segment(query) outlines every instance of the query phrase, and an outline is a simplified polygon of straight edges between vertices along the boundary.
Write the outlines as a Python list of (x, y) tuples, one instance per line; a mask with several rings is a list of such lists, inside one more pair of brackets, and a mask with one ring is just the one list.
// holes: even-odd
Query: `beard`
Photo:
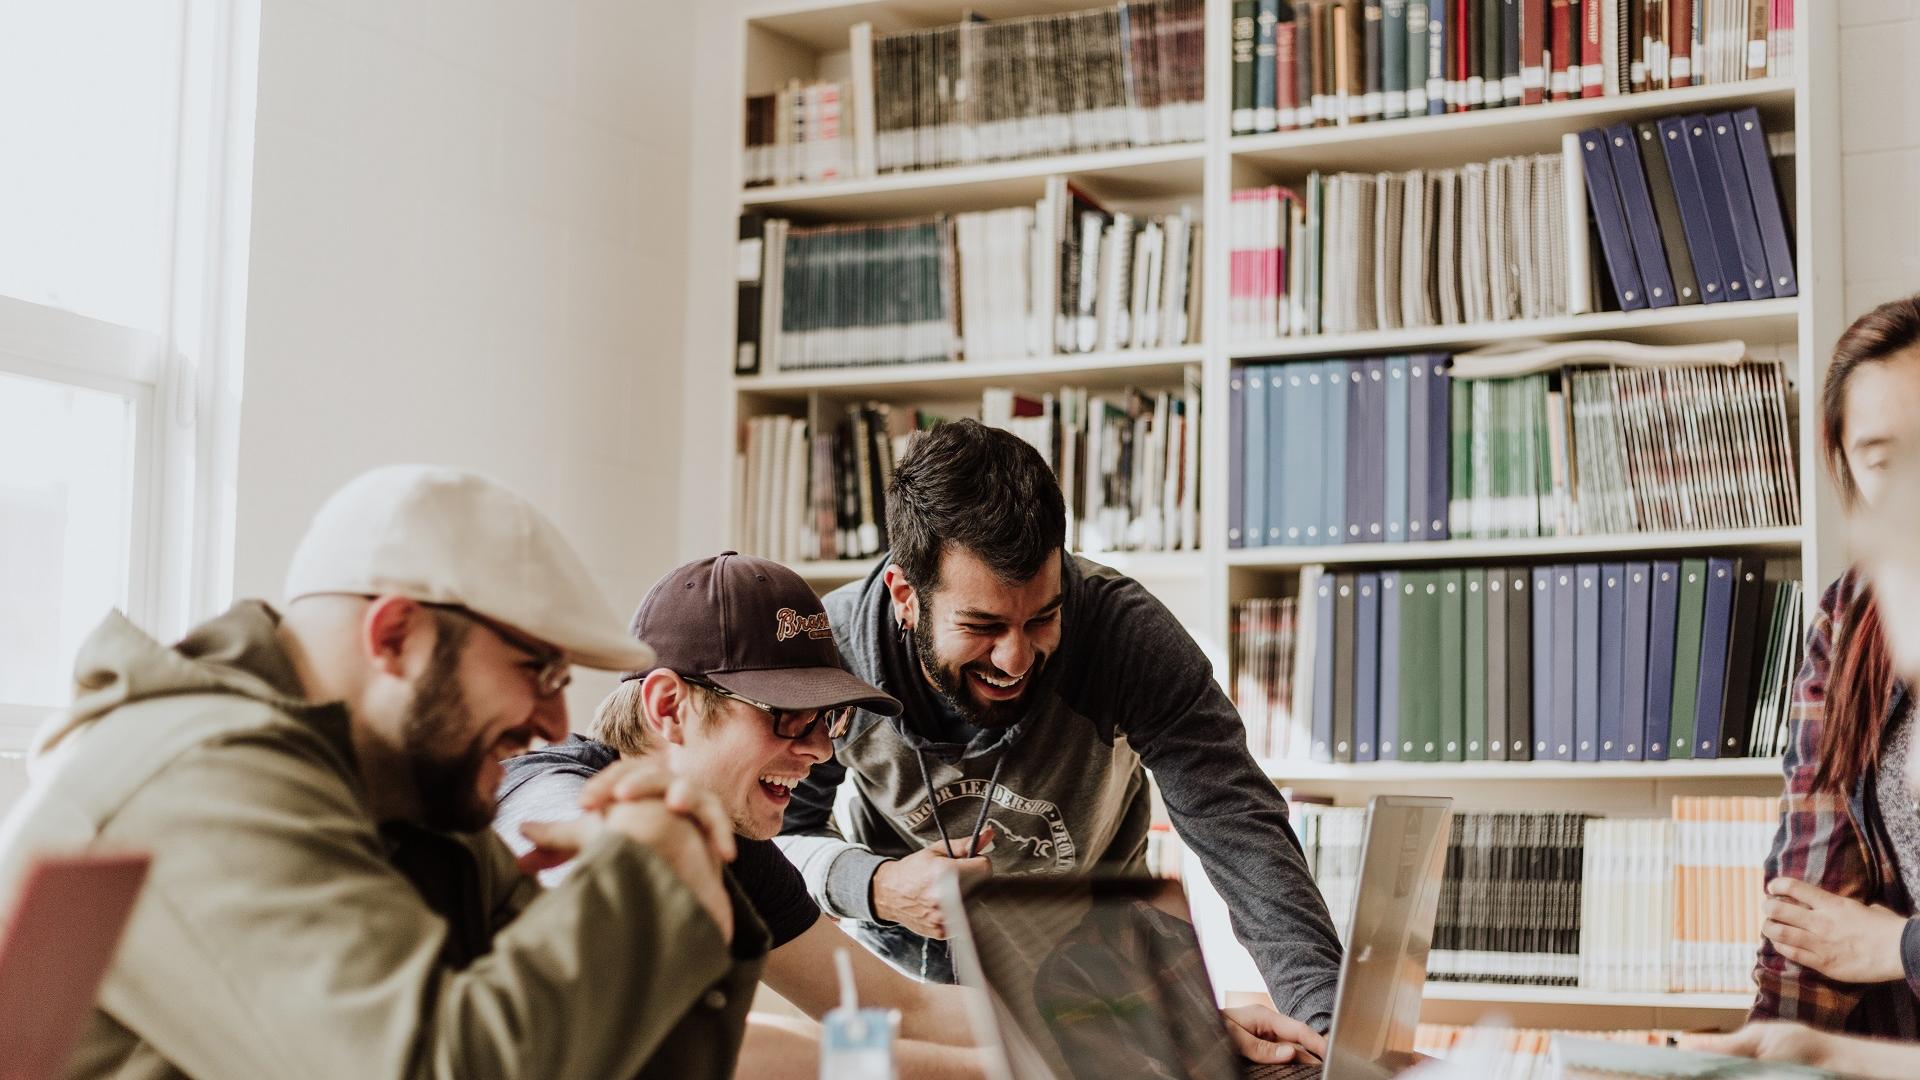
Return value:
[[(967, 670), (973, 669), (1004, 677), (991, 663), (949, 664), (936, 653), (931, 635), (915, 631), (911, 635), (918, 661), (939, 697), (954, 711), (974, 726), (985, 728), (1004, 728), (1022, 719), (1027, 711), (1034, 683), (1049, 657), (1037, 653), (1023, 680), (1023, 693), (1017, 698), (1003, 702), (981, 703), (966, 686)], [(923, 602), (922, 607), (927, 621), (932, 622), (931, 607)]]
[(493, 744), (482, 734), (473, 735), (464, 747), (450, 751), (449, 744), (460, 738), (473, 722), (458, 679), (459, 656), (464, 640), (463, 627), (442, 620), (427, 670), (418, 679), (403, 727), (404, 745), (423, 823), (429, 829), (452, 832), (471, 832), (486, 828), (496, 814), (492, 794), (479, 791), (479, 779)]

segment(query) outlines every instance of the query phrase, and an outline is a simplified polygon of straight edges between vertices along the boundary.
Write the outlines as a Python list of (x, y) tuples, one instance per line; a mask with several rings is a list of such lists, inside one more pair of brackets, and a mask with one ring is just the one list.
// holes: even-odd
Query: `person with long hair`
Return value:
[[(1786, 784), (1781, 820), (1767, 863), (1763, 934), (1754, 971), (1759, 992), (1750, 1019), (1796, 1021), (1817, 1029), (1920, 1038), (1920, 921), (1913, 918), (1920, 889), (1920, 804), (1905, 783), (1906, 763), (1917, 751), (1910, 687), (1892, 665), (1878, 591), (1856, 565), (1826, 590), (1807, 640), (1806, 660), (1793, 689), (1793, 736), (1783, 761)], [(1873, 511), (1886, 489), (1888, 467), (1920, 436), (1920, 295), (1881, 305), (1857, 319), (1837, 341), (1823, 389), (1821, 434), (1824, 459), (1849, 517)]]

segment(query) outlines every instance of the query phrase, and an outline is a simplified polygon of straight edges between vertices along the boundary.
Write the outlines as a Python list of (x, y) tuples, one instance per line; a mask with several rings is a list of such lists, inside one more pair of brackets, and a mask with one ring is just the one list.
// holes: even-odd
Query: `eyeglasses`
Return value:
[(571, 682), (571, 660), (564, 652), (552, 649), (489, 617), (460, 606), (443, 604), (422, 604), (436, 611), (449, 613), (486, 627), (510, 647), (529, 656), (533, 663), (525, 666), (534, 671), (534, 687), (539, 698), (549, 699), (563, 691)]
[(829, 739), (839, 739), (848, 732), (854, 710), (854, 706), (842, 706), (804, 712), (779, 709), (725, 689), (709, 681), (696, 679), (686, 679), (690, 683), (699, 686), (716, 696), (740, 702), (769, 715), (776, 735), (791, 740), (800, 740), (809, 737), (824, 720)]

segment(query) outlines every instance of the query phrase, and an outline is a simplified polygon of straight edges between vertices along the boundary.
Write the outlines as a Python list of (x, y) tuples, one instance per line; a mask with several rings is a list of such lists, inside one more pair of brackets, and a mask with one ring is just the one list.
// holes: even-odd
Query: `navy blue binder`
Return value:
[(1407, 356), (1394, 356), (1385, 360), (1385, 455), (1383, 463), (1385, 499), (1382, 541), (1392, 543), (1406, 542), (1410, 536), (1408, 528), (1408, 463), (1410, 368)]
[(1451, 442), (1450, 356), (1436, 352), (1427, 356), (1429, 382), (1427, 387), (1429, 411), (1426, 460), (1428, 479), (1426, 494), (1427, 540), (1446, 540), (1450, 536), (1448, 524)]
[(1268, 546), (1284, 543), (1284, 527), (1293, 489), (1307, 480), (1302, 474), (1299, 460), (1288, 453), (1304, 442), (1304, 432), (1295, 429), (1299, 419), (1291, 410), (1292, 385), (1289, 366), (1279, 364), (1266, 365), (1266, 390), (1264, 406), (1267, 418), (1267, 463), (1266, 468), (1267, 502), (1265, 535), (1255, 543)]
[(1405, 540), (1422, 541), (1427, 540), (1427, 457), (1429, 417), (1428, 395), (1431, 385), (1428, 362), (1424, 356), (1416, 355), (1407, 358), (1406, 445), (1405, 474), (1407, 478), (1407, 498)]
[(1316, 622), (1313, 645), (1314, 683), (1312, 690), (1312, 738), (1311, 755), (1314, 761), (1332, 762), (1333, 719), (1335, 687), (1334, 670), (1335, 644), (1338, 639), (1335, 621), (1334, 574), (1321, 572), (1315, 586)]
[(1268, 373), (1265, 365), (1250, 365), (1245, 370), (1245, 392), (1247, 399), (1244, 432), (1247, 450), (1242, 473), (1242, 508), (1243, 546), (1252, 547), (1262, 546), (1265, 541), (1267, 492), (1266, 465), (1271, 454), (1268, 433), (1265, 384)]
[(1299, 545), (1317, 542), (1320, 510), (1323, 499), (1325, 449), (1322, 434), (1321, 408), (1323, 396), (1315, 364), (1292, 363), (1273, 367), (1274, 378), (1284, 378), (1283, 403), (1287, 438), (1281, 449), (1289, 478), (1283, 489), (1284, 499), (1281, 510), (1281, 534), (1284, 544)]
[(1397, 572), (1389, 570), (1379, 574), (1379, 638), (1377, 725), (1375, 736), (1375, 760), (1398, 760), (1400, 756), (1400, 686), (1401, 578)]
[(1625, 759), (1623, 700), (1623, 660), (1625, 617), (1625, 572), (1622, 564), (1601, 564), (1599, 577), (1598, 648), (1598, 759), (1605, 761)]
[(1623, 603), (1621, 707), (1622, 714), (1621, 731), (1624, 742), (1622, 759), (1632, 761), (1645, 760), (1647, 663), (1650, 630), (1649, 626), (1652, 566), (1648, 563), (1628, 563), (1623, 569)]
[(1326, 457), (1320, 524), (1321, 543), (1336, 544), (1348, 542), (1346, 503), (1348, 491), (1343, 479), (1348, 476), (1347, 456), (1350, 451), (1347, 431), (1348, 401), (1350, 388), (1349, 371), (1349, 361), (1331, 360), (1319, 365), (1322, 378), (1324, 427), (1322, 434)]
[(1382, 574), (1362, 573), (1356, 576), (1355, 616), (1354, 721), (1352, 760), (1358, 763), (1377, 760), (1377, 745), (1380, 729), (1378, 693), (1381, 651), (1381, 600)]
[(1595, 564), (1579, 564), (1574, 567), (1575, 610), (1574, 653), (1574, 760), (1597, 761), (1599, 752), (1600, 648), (1600, 567)]
[(1640, 160), (1638, 139), (1632, 127), (1624, 122), (1607, 127), (1605, 135), (1618, 195), (1624, 211), (1632, 248), (1650, 308), (1677, 306), (1678, 300), (1662, 243), (1645, 172)]
[(1752, 201), (1757, 218), (1774, 297), (1797, 296), (1797, 274), (1794, 267), (1792, 247), (1786, 223), (1787, 218), (1773, 175), (1766, 134), (1756, 108), (1748, 107), (1731, 113)]
[(1508, 570), (1507, 659), (1508, 759), (1516, 761), (1531, 760), (1532, 756), (1533, 674), (1532, 603), (1534, 596), (1526, 567), (1513, 567)]
[(1334, 619), (1336, 631), (1334, 638), (1334, 696), (1332, 742), (1332, 761), (1339, 763), (1352, 763), (1355, 713), (1355, 662), (1357, 658), (1357, 629), (1355, 605), (1357, 591), (1355, 575), (1343, 572), (1335, 577)]
[(1244, 460), (1247, 448), (1245, 444), (1245, 417), (1246, 405), (1244, 372), (1239, 367), (1230, 371), (1228, 417), (1229, 421), (1228, 544), (1231, 549), (1245, 546), (1243, 527), (1245, 519)]
[(1347, 433), (1346, 460), (1346, 506), (1344, 543), (1359, 543), (1368, 541), (1368, 519), (1371, 499), (1370, 474), (1371, 451), (1379, 436), (1379, 429), (1369, 426), (1371, 397), (1367, 371), (1369, 360), (1348, 361), (1347, 372), (1346, 429)]
[(1693, 158), (1685, 117), (1672, 117), (1658, 121), (1657, 130), (1675, 192), (1688, 251), (1693, 263), (1704, 303), (1723, 302), (1745, 294), (1729, 292), (1729, 284), (1739, 279), (1721, 266), (1718, 238), (1714, 234), (1712, 220)]
[(1693, 758), (1710, 759), (1719, 756), (1721, 726), (1735, 578), (1735, 565), (1732, 559), (1708, 559), (1696, 701)]
[(1531, 759), (1536, 760), (1553, 760), (1553, 716), (1555, 656), (1553, 646), (1553, 566), (1541, 566), (1532, 569), (1531, 621), (1532, 625), (1531, 704)]
[(1699, 184), (1717, 246), (1720, 265), (1730, 300), (1764, 299), (1771, 291), (1756, 295), (1751, 285), (1756, 280), (1766, 283), (1765, 255), (1759, 250), (1756, 224), (1751, 253), (1739, 237), (1739, 225), (1733, 217), (1728, 180), (1724, 174), (1708, 118), (1698, 115), (1685, 117), (1686, 131)]
[(1649, 305), (1614, 176), (1605, 132), (1600, 129), (1590, 129), (1579, 133), (1590, 209), (1599, 235), (1604, 261), (1621, 310), (1645, 310)]
[(1679, 562), (1666, 561), (1653, 563), (1651, 579), (1645, 708), (1644, 760), (1668, 760), (1671, 752), (1668, 740), (1671, 728), (1676, 634), (1680, 585)]
[(1363, 402), (1361, 429), (1349, 431), (1349, 441), (1362, 449), (1363, 507), (1361, 541), (1371, 543), (1386, 541), (1387, 462), (1386, 451), (1388, 392), (1386, 358), (1369, 358), (1362, 363), (1360, 387)]
[(1772, 283), (1758, 217), (1748, 181), (1735, 123), (1729, 113), (1716, 113), (1708, 118), (1709, 133), (1721, 170), (1729, 209), (1749, 288), (1748, 300), (1773, 297)]
[(1578, 600), (1577, 571), (1572, 565), (1555, 565), (1552, 569), (1551, 606), (1553, 675), (1549, 756), (1554, 760), (1575, 760), (1577, 740), (1578, 652)]

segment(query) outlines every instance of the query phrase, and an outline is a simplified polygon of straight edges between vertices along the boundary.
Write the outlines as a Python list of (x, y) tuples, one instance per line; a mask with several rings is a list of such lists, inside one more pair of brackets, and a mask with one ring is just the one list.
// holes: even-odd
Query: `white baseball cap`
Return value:
[(287, 602), (315, 594), (389, 595), (464, 608), (566, 651), (574, 663), (596, 669), (627, 671), (655, 666), (654, 651), (631, 636), (594, 584), (588, 570), (552, 522), (524, 498), (488, 478), (455, 468), (396, 464), (373, 469), (350, 481), (323, 504), (293, 556), (284, 589)]

